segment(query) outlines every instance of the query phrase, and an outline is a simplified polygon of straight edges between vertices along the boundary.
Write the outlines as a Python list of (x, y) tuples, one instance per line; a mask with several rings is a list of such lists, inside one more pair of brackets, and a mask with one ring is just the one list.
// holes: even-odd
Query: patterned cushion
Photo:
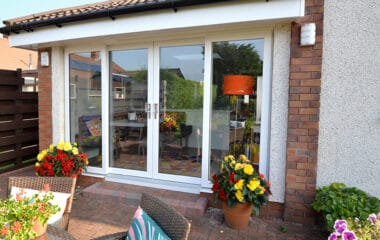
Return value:
[(166, 234), (150, 216), (139, 206), (136, 211), (132, 220), (130, 228), (129, 228), (126, 240), (170, 240), (170, 239)]

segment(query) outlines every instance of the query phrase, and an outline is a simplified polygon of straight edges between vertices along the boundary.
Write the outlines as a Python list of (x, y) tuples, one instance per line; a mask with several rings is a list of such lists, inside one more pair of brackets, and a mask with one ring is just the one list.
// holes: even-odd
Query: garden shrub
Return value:
[(326, 229), (331, 232), (335, 229), (333, 227), (336, 219), (340, 219), (357, 218), (363, 221), (366, 220), (371, 213), (376, 213), (380, 212), (380, 201), (378, 198), (369, 196), (363, 191), (354, 187), (346, 187), (346, 185), (342, 183), (332, 183), (332, 184), (317, 189), (315, 202), (312, 205), (313, 209), (323, 215), (325, 222)]

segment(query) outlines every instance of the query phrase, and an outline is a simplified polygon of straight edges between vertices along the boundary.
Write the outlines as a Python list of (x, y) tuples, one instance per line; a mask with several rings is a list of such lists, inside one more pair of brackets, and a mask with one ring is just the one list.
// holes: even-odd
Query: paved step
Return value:
[(82, 190), (82, 196), (91, 199), (98, 199), (111, 204), (124, 204), (138, 207), (139, 203), (140, 205), (141, 195), (143, 191), (159, 197), (165, 202), (177, 209), (180, 213), (189, 218), (199, 217), (204, 215), (207, 207), (207, 198), (202, 197), (198, 194), (193, 194), (173, 191), (154, 188), (143, 187), (121, 183), (118, 183), (105, 181), (103, 182), (98, 182)]

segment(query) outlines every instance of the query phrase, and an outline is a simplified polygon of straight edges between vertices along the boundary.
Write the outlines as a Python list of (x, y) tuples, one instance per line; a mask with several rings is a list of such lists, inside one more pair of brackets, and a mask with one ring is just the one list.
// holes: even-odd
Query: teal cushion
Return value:
[(136, 211), (132, 220), (130, 228), (129, 228), (126, 240), (170, 240), (170, 239), (157, 223), (139, 206)]

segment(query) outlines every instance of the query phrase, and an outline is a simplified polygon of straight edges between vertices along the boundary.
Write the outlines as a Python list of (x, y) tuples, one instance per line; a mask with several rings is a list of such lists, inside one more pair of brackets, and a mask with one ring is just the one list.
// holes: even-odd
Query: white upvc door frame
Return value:
[(165, 47), (175, 47), (197, 45), (204, 45), (204, 38), (190, 38), (188, 39), (179, 40), (157, 41), (154, 42), (154, 90), (153, 95), (154, 99), (153, 104), (157, 104), (158, 112), (157, 114), (158, 116), (154, 124), (153, 131), (153, 142), (158, 144), (153, 144), (153, 152), (154, 156), (153, 169), (153, 178), (162, 180), (173, 181), (173, 175), (176, 182), (195, 184), (201, 184), (201, 178), (197, 177), (193, 177), (187, 176), (159, 173), (159, 118), (159, 112), (160, 78), (160, 48)]
[[(181, 40), (154, 41), (155, 39), (148, 41), (144, 39), (145, 44), (127, 44), (123, 46), (111, 46), (99, 45), (88, 47), (84, 47), (66, 48), (64, 56), (65, 60), (65, 120), (66, 124), (65, 135), (66, 139), (70, 139), (69, 72), (69, 54), (92, 51), (100, 51), (102, 62), (102, 134), (103, 139), (102, 144), (103, 159), (102, 164), (102, 168), (88, 167), (88, 173), (105, 174), (111, 173), (129, 175), (151, 178), (156, 178), (161, 180), (176, 181), (186, 183), (198, 184), (202, 187), (202, 192), (210, 192), (211, 182), (209, 178), (210, 165), (210, 125), (212, 108), (211, 104), (212, 72), (212, 42), (252, 39), (264, 39), (262, 101), (260, 151), (260, 161), (259, 170), (269, 178), (270, 123), (271, 103), (273, 40), (273, 27), (267, 26), (262, 28), (245, 28), (244, 32), (240, 29), (229, 31), (205, 33), (203, 37), (192, 38), (190, 33)], [(148, 103), (150, 103), (152, 111), (154, 111), (154, 104), (159, 104), (160, 51), (160, 47), (195, 45), (196, 44), (202, 44), (205, 48), (204, 73), (204, 98), (203, 119), (202, 142), (202, 167), (201, 178), (164, 174), (158, 172), (158, 164), (159, 144), (157, 144), (159, 137), (159, 112), (155, 120), (153, 116), (148, 120), (147, 153), (147, 172), (113, 168), (109, 168), (109, 131), (110, 127), (109, 122), (109, 90), (110, 86), (109, 75), (109, 51), (116, 50), (123, 50), (148, 48)]]
[[(73, 53), (80, 53), (96, 51), (100, 51), (101, 65), (101, 106), (102, 108), (101, 113), (103, 121), (102, 122), (102, 153), (107, 153), (109, 150), (109, 118), (108, 114), (109, 108), (109, 102), (107, 98), (109, 89), (109, 75), (107, 74), (108, 70), (109, 62), (108, 55), (107, 46), (103, 45), (94, 45), (86, 47), (73, 47), (65, 48), (64, 54), (65, 70), (65, 76), (64, 80), (65, 92), (64, 106), (65, 112), (65, 138), (68, 142), (70, 139), (70, 98), (69, 93), (70, 83), (70, 70), (69, 55)], [(106, 174), (108, 170), (108, 164), (109, 158), (108, 154), (103, 154), (102, 159), (102, 168), (87, 166), (87, 172), (95, 174)]]
[[(151, 92), (153, 92), (154, 85), (153, 82), (153, 68), (154, 64), (153, 55), (153, 43), (148, 43), (146, 44), (132, 44), (124, 45), (112, 46), (108, 48), (108, 56), (110, 51), (124, 50), (126, 51), (130, 50), (147, 49), (147, 57), (148, 61), (147, 76), (148, 76), (147, 83), (147, 103), (152, 105), (153, 99)], [(109, 163), (107, 169), (107, 173), (134, 176), (139, 177), (152, 178), (153, 170), (153, 158), (152, 152), (155, 150), (148, 147), (147, 148), (146, 158), (147, 162), (147, 167), (146, 171), (142, 171), (112, 167), (109, 167)], [(152, 134), (155, 130), (154, 123), (152, 117), (147, 117), (147, 146), (154, 146)], [(110, 92), (108, 92), (107, 99), (111, 98), (110, 97)], [(108, 71), (110, 69), (108, 65)], [(109, 85), (112, 83), (110, 81)], [(109, 159), (109, 153), (108, 156)]]
[(259, 171), (269, 178), (270, 140), (270, 122), (271, 104), (272, 68), (273, 28), (271, 27), (260, 29), (249, 29), (243, 32), (232, 31), (228, 33), (210, 34), (205, 38), (205, 82), (204, 117), (203, 122), (205, 130), (203, 133), (203, 139), (202, 156), (207, 156), (202, 165), (202, 179), (201, 184), (202, 192), (211, 192), (212, 183), (209, 177), (210, 173), (210, 130), (211, 115), (212, 111), (211, 100), (212, 64), (212, 43), (214, 42), (259, 39), (264, 39), (263, 69), (262, 100), (261, 125), (260, 128), (260, 158)]

